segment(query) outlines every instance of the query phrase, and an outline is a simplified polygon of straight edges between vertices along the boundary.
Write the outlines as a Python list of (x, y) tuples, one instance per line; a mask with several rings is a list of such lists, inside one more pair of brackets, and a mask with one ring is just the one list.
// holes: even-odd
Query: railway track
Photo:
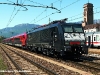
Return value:
[(90, 61), (85, 60), (81, 62), (70, 61), (73, 63), (75, 63), (73, 64), (81, 67), (79, 68), (85, 70), (83, 71), (91, 72), (91, 73), (96, 75), (100, 74), (100, 64), (98, 63), (97, 63)]
[[(100, 73), (100, 64), (96, 62), (93, 62), (94, 59), (98, 59), (99, 61), (99, 59), (95, 57), (95, 58), (89, 56), (89, 58), (87, 55), (86, 57), (82, 57), (82, 58), (78, 60), (82, 60), (77, 62), (75, 61), (68, 61), (67, 59), (67, 62), (63, 61), (65, 64), (66, 66), (66, 64), (72, 67), (74, 67), (82, 70), (88, 72), (90, 72), (95, 75), (99, 75)], [(31, 58), (33, 57), (29, 56), (27, 57)], [(63, 75), (65, 74), (60, 74)], [(26, 56), (25, 54), (24, 56)], [(77, 73), (76, 75), (78, 75)], [(19, 51), (19, 53), (20, 53), (20, 52)], [(45, 57), (45, 56), (44, 55), (44, 57)], [(59, 61), (59, 60), (58, 59), (58, 61)], [(43, 63), (43, 62), (42, 61), (42, 63)], [(61, 61), (61, 63), (62, 63), (62, 62)], [(51, 65), (51, 64), (50, 63), (50, 65)], [(57, 72), (57, 74), (58, 74), (58, 73)], [(70, 75), (71, 75), (71, 74), (70, 73)], [(74, 73), (74, 75), (75, 75), (75, 74)], [(88, 74), (87, 73), (87, 75), (88, 75)]]
[[(0, 50), (2, 53), (2, 55), (7, 64), (7, 69), (5, 70), (1, 70), (2, 73), (3, 71), (5, 75), (21, 75), (21, 73), (17, 72), (14, 72), (19, 70), (17, 69), (21, 70), (18, 68), (20, 66), (16, 65), (16, 61), (15, 63), (12, 62), (14, 62), (12, 58), (6, 53), (5, 52), (3, 48), (3, 46), (2, 48), (0, 44)], [(9, 57), (10, 57), (10, 58), (9, 59)], [(18, 66), (18, 67), (17, 68), (17, 66)], [(23, 75), (24, 74), (22, 74), (22, 75)]]
[[(90, 56), (92, 57), (88, 56), (90, 57), (86, 56), (87, 57), (84, 56), (78, 59), (66, 60), (65, 60), (67, 65), (72, 66), (87, 72), (90, 72), (94, 75), (100, 75), (100, 62), (96, 62), (95, 60), (100, 60), (99, 58), (94, 57)], [(64, 64), (65, 62), (61, 60)]]
[[(58, 60), (56, 60), (54, 58), (50, 58), (51, 57), (43, 56), (43, 55), (39, 55), (39, 56), (37, 56), (38, 54), (36, 54), (34, 55), (34, 53), (31, 52), (24, 51), (19, 49), (18, 48), (15, 50), (15, 48), (14, 47), (8, 46), (10, 48), (11, 47), (13, 50), (16, 51), (17, 53), (23, 54), (24, 56), (27, 56), (27, 58), (31, 59), (37, 62), (37, 63), (44, 65), (46, 67), (50, 68), (52, 70), (57, 73), (57, 75), (92, 75), (91, 73), (86, 72), (79, 69), (75, 69), (77, 67), (73, 68), (74, 66), (69, 67), (68, 63), (65, 62), (64, 60), (65, 63), (64, 64)], [(55, 61), (57, 61), (56, 63)], [(75, 63), (73, 63), (75, 65)], [(47, 59), (44, 59), (47, 58)], [(46, 60), (44, 61), (44, 60)], [(53, 63), (51, 64), (51, 63)], [(47, 62), (48, 61), (48, 62)], [(58, 63), (59, 62), (59, 63)], [(66, 64), (67, 64), (67, 65)]]
[(79, 62), (79, 64), (84, 66), (90, 69), (92, 73), (100, 73), (100, 62), (96, 62), (99, 60), (100, 60), (100, 58), (92, 56), (90, 56), (86, 55), (88, 56), (84, 56), (81, 58), (79, 59), (83, 61), (81, 62)]
[[(50, 70), (36, 63), (22, 55), (17, 53), (18, 52), (15, 52), (12, 50), (2, 45), (1, 49), (2, 47), (2, 49), (13, 63), (15, 65), (17, 69), (18, 70), (14, 70), (12, 71), (17, 71), (18, 72), (22, 75), (37, 75), (35, 74), (40, 75), (57, 75), (57, 74)], [(17, 75), (18, 75), (18, 74), (17, 73)]]

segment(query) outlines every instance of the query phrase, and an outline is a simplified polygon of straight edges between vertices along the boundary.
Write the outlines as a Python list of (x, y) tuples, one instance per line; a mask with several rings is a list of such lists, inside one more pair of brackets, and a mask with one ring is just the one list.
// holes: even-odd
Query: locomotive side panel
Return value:
[(59, 49), (58, 43), (59, 45), (59, 41), (58, 38), (59, 40), (58, 28), (56, 27), (50, 27), (52, 28), (48, 28), (38, 31), (29, 33), (28, 36), (27, 42), (27, 46), (33, 47), (31, 46), (35, 47), (48, 48), (57, 48), (58, 47)]

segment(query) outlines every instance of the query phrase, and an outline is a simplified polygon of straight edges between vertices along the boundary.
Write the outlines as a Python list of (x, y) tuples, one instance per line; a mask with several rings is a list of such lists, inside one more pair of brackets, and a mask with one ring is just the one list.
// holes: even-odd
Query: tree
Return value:
[(0, 41), (1, 43), (4, 38), (5, 40), (5, 37), (1, 36), (0, 37)]

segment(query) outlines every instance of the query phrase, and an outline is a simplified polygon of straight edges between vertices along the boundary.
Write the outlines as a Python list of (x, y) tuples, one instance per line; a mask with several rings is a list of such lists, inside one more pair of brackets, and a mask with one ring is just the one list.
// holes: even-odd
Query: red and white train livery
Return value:
[(89, 47), (96, 47), (100, 48), (100, 31), (98, 32), (92, 32), (86, 33), (86, 45)]

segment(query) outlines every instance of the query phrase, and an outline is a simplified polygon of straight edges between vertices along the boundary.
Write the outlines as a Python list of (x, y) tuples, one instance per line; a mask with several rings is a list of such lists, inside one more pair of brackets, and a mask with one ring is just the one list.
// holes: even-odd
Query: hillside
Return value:
[(16, 25), (13, 27), (9, 27), (2, 29), (0, 29), (0, 36), (9, 37), (23, 33), (30, 30), (35, 27), (36, 27), (40, 25), (30, 24), (26, 23), (28, 24), (22, 24)]

